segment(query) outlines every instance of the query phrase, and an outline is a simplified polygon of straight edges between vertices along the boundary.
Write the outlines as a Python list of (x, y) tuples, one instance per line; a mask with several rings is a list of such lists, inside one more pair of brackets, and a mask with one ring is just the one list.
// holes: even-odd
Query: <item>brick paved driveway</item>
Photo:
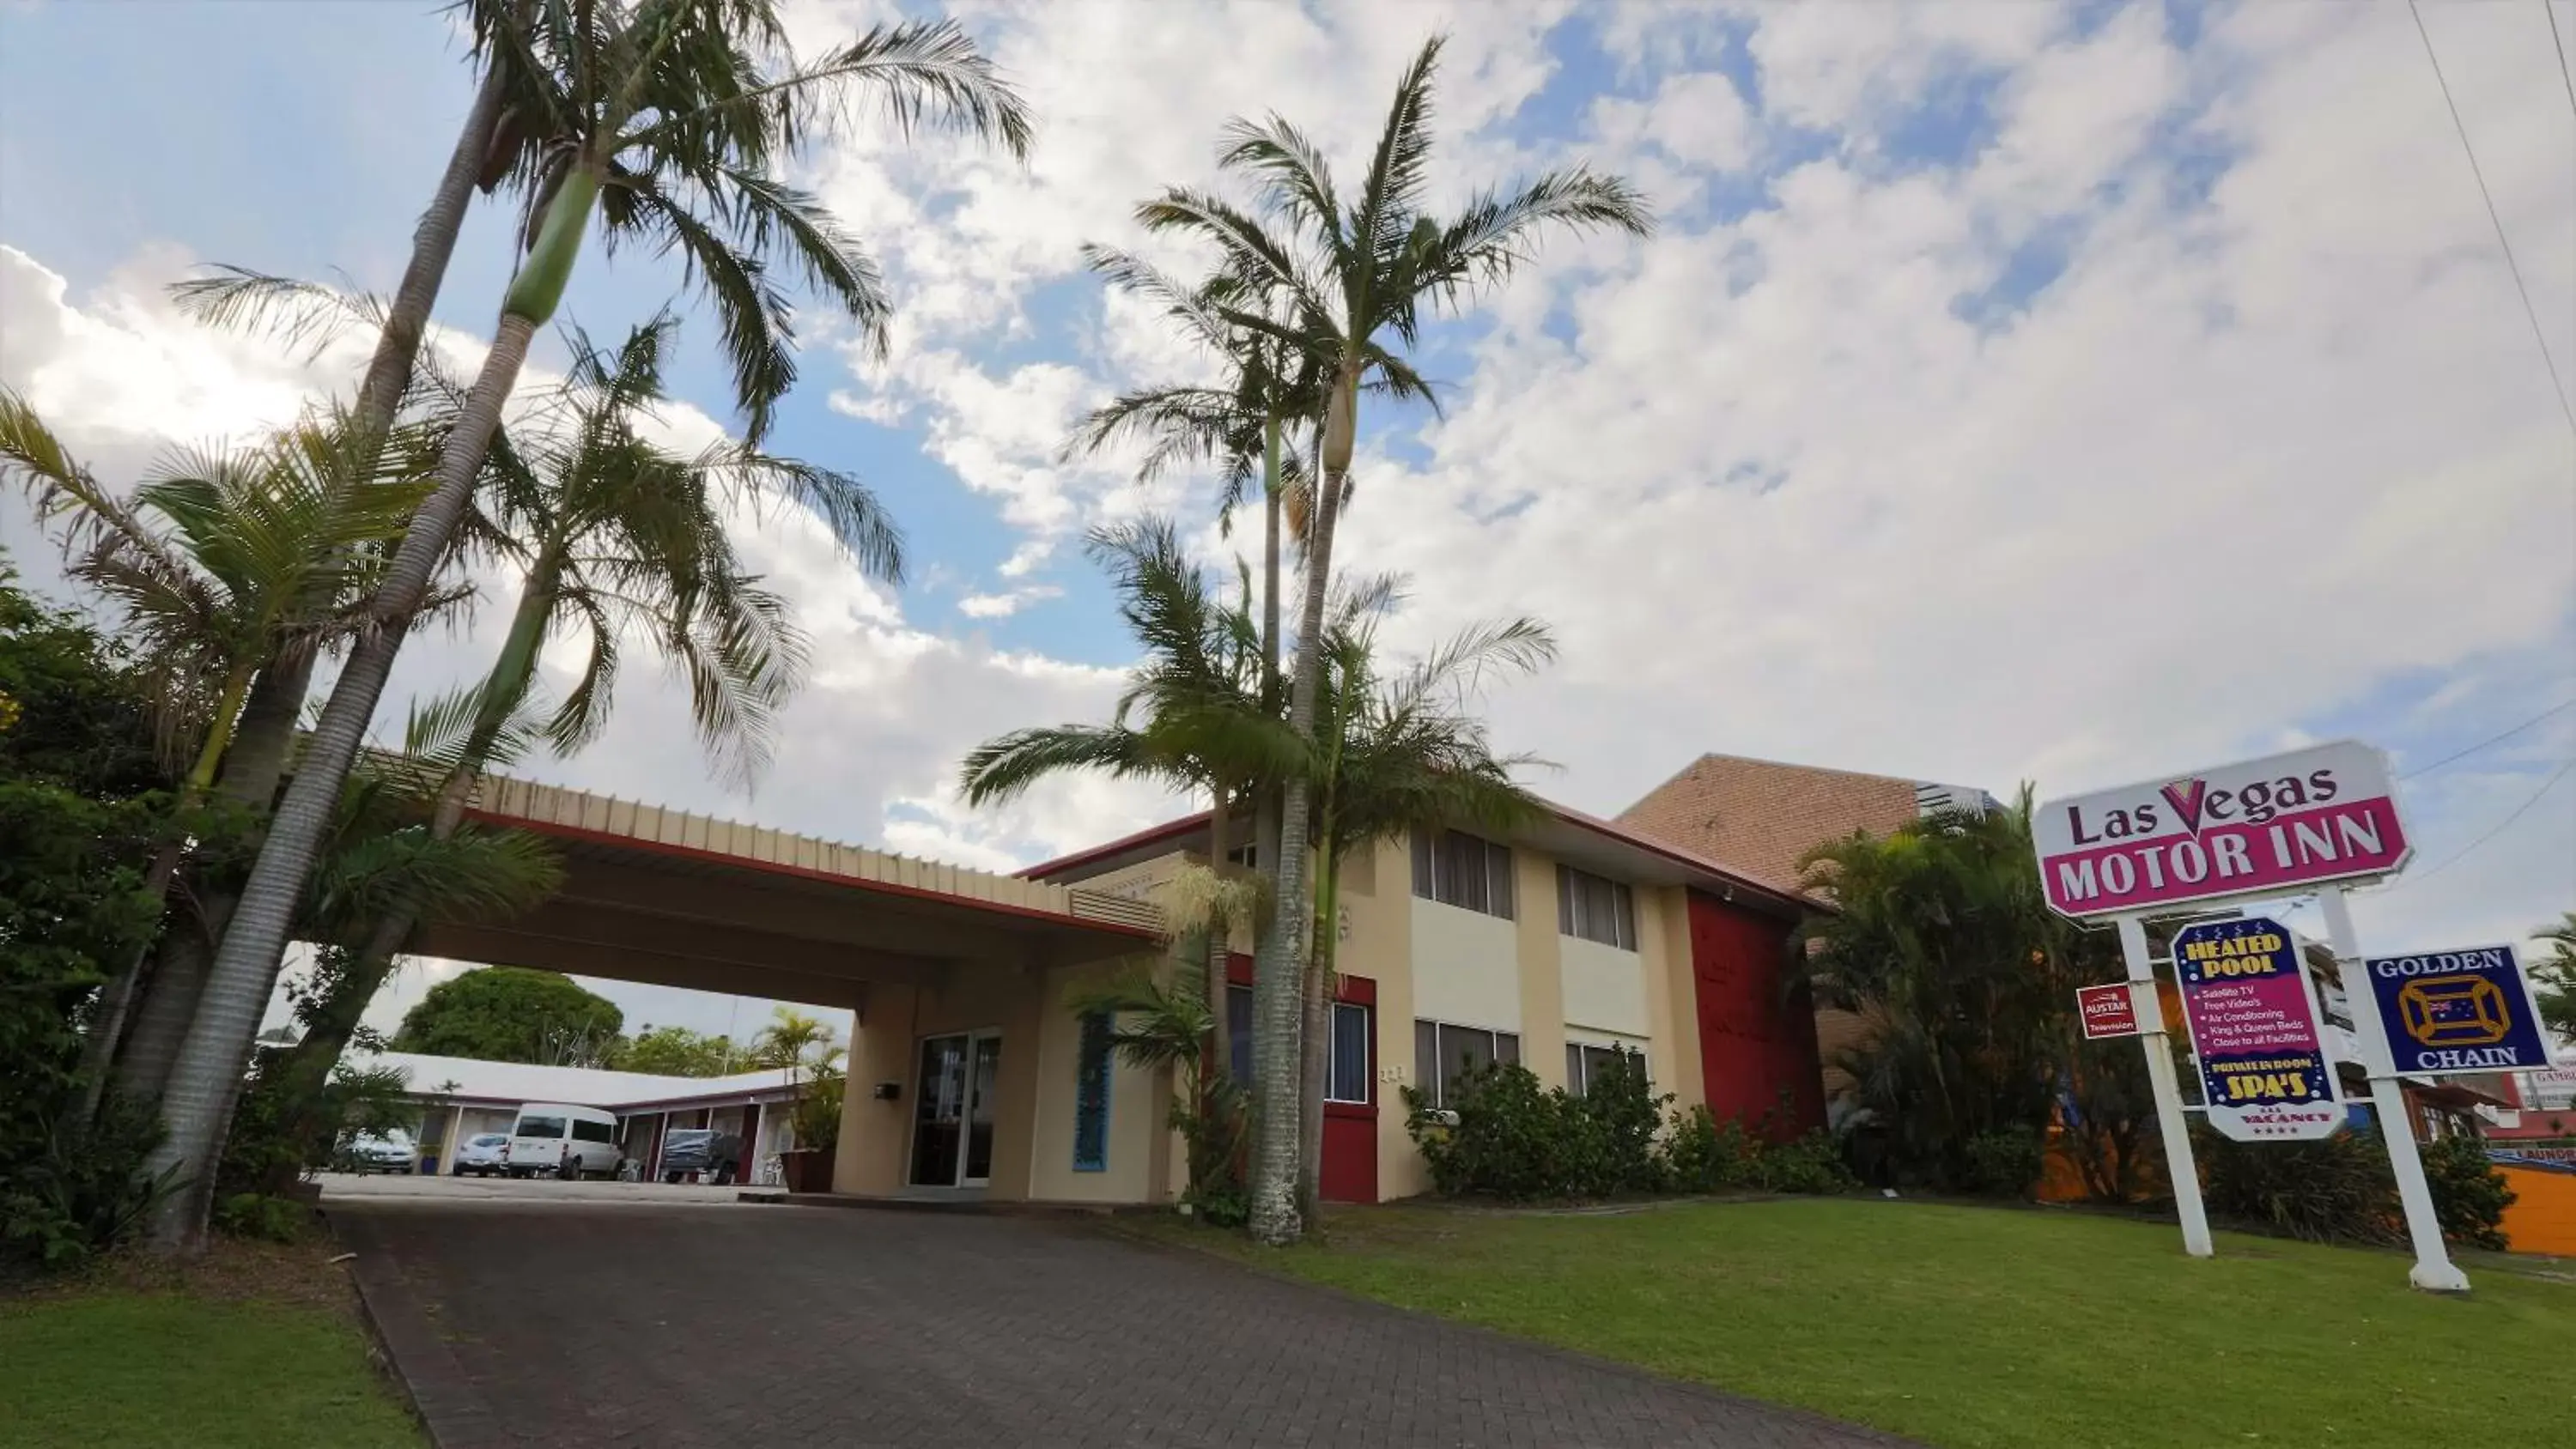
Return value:
[(1727, 1446), (1731, 1449), (1822, 1449), (1895, 1441), (1241, 1269), (1210, 1257), (1107, 1238), (1080, 1224), (1022, 1218), (777, 1206), (590, 1206), (382, 1199), (333, 1206), (376, 1318), (442, 1449), (532, 1442), (560, 1446), (845, 1445), (1003, 1449), (1007, 1446)]

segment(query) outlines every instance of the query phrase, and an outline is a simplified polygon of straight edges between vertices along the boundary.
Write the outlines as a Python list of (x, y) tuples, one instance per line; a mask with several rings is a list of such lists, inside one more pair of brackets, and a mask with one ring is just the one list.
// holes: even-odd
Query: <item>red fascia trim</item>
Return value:
[(1709, 860), (1676, 849), (1612, 823), (1564, 807), (1550, 805), (1551, 811), (1561, 820), (1749, 890), (1802, 913), (1831, 909), (1827, 904), (1799, 893), (1771, 885)]
[(1038, 879), (1087, 864), (1160, 839), (1187, 834), (1193, 828), (1205, 831), (1211, 812), (1201, 811), (1174, 821), (1142, 830), (1098, 846), (1092, 847), (1014, 872), (1020, 878)]
[(641, 839), (637, 837), (469, 809), (466, 817), (483, 823), (731, 867), (812, 880), (872, 892), (932, 901), (1054, 924), (1097, 930), (1144, 939), (1159, 939), (1148, 929), (970, 898), (895, 883), (871, 881), (781, 862), (769, 862), (720, 852)]
[(1374, 1103), (1352, 1103), (1328, 1100), (1323, 1105), (1326, 1117), (1373, 1121), (1378, 1117), (1379, 1107)]

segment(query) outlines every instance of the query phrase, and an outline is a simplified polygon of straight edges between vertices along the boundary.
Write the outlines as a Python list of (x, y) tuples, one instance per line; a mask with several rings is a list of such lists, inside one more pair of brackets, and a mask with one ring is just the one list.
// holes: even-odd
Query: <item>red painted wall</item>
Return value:
[(1777, 1140), (1824, 1125), (1824, 1103), (1813, 1011), (1803, 991), (1784, 997), (1782, 987), (1791, 923), (1694, 891), (1688, 897), (1691, 958), (1704, 1088), (1711, 1113), (1721, 1121), (1733, 1117)]
[[(1375, 1019), (1375, 979), (1341, 974), (1336, 1000), (1369, 1005), (1372, 1009), (1369, 1075), (1371, 1101), (1366, 1104), (1325, 1101), (1318, 1191), (1325, 1201), (1371, 1203), (1377, 1202), (1377, 1142), (1379, 1106), (1377, 1102), (1378, 1050), (1376, 1036), (1386, 1027)], [(1250, 988), (1253, 978), (1253, 959), (1240, 953), (1228, 953), (1229, 985)]]

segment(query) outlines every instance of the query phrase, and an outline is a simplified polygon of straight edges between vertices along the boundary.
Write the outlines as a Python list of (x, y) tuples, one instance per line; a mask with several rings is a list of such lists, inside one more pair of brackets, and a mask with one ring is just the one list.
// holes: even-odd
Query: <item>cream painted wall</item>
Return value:
[(1037, 1037), (1035, 1143), (1030, 1176), (1030, 1198), (1040, 1201), (1134, 1203), (1161, 1198), (1157, 1160), (1166, 1108), (1158, 1073), (1136, 1069), (1112, 1057), (1108, 1143), (1105, 1171), (1074, 1171), (1073, 1147), (1078, 1086), (1080, 1023), (1073, 1006), (1074, 998), (1107, 982), (1121, 968), (1107, 964), (1051, 972)]
[(1409, 938), (1415, 1017), (1519, 1033), (1523, 1024), (1519, 961), (1521, 937), (1515, 921), (1410, 896), (1408, 861)]
[(1705, 1077), (1701, 1060), (1696, 987), (1691, 962), (1686, 889), (1675, 886), (1637, 892), (1640, 938), (1648, 986), (1648, 1006), (1656, 1040), (1664, 1045), (1661, 1061), (1649, 1060), (1657, 1091), (1675, 1094), (1674, 1109), (1684, 1113), (1705, 1102)]
[[(1521, 1060), (1546, 1086), (1566, 1086), (1564, 1059), (1566, 1004), (1576, 984), (1565, 969), (1570, 963), (1560, 948), (1568, 944), (1558, 935), (1557, 873), (1553, 861), (1534, 852), (1516, 849), (1513, 855), (1516, 919), (1514, 932), (1520, 990)], [(1463, 1020), (1426, 1014), (1440, 1020)]]
[[(1648, 1011), (1647, 971), (1642, 952), (1624, 950), (1579, 937), (1553, 935), (1563, 963), (1565, 1024), (1636, 1037), (1657, 1036)], [(1550, 915), (1549, 930), (1554, 935), (1554, 915)]]

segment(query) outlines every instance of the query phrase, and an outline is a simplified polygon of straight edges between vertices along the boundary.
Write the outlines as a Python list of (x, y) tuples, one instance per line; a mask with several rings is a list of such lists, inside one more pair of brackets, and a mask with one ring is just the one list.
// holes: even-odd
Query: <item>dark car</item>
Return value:
[(673, 1129), (665, 1135), (660, 1170), (664, 1183), (678, 1183), (693, 1175), (721, 1185), (731, 1185), (739, 1179), (743, 1152), (743, 1141), (738, 1135), (710, 1129)]

